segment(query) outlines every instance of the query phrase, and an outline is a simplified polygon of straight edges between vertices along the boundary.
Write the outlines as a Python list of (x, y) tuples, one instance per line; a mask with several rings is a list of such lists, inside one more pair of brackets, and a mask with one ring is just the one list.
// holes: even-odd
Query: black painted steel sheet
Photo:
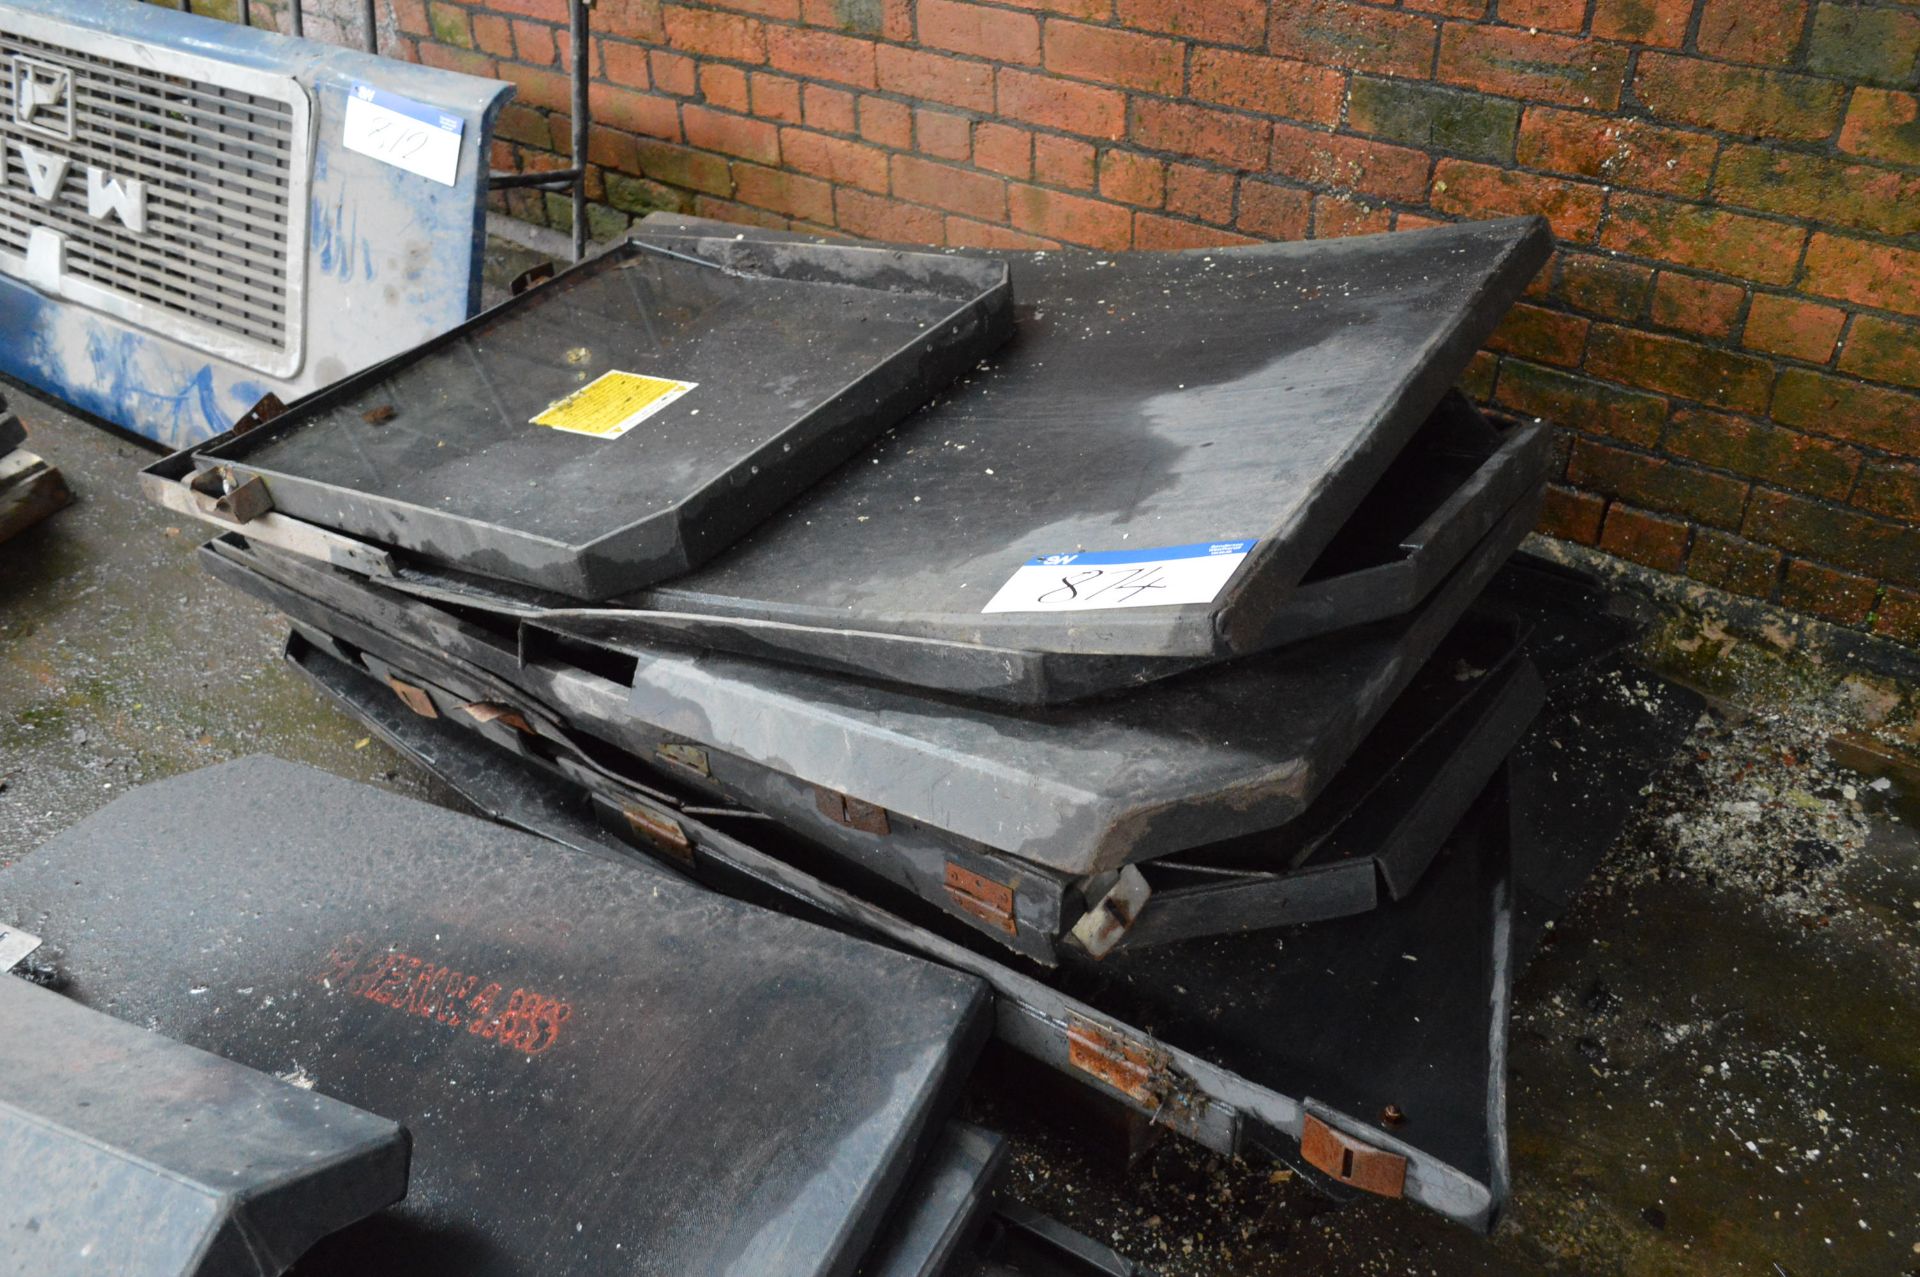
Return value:
[(308, 1076), (321, 1091), (406, 1123), (415, 1137), (412, 1189), (401, 1207), (325, 1241), (302, 1272), (373, 1275), (847, 1273), (864, 1252), (985, 1031), (986, 990), (977, 979), (722, 897), (642, 862), (611, 863), (465, 816), (270, 759), (255, 757), (134, 790), (0, 873), (0, 919), (29, 920), (57, 953), (74, 997), (251, 1067)]
[[(702, 571), (648, 594), (648, 608), (1088, 655), (1211, 658), (1270, 647), (1286, 598), (1434, 409), (1546, 258), (1551, 240), (1540, 218), (1455, 225), (1402, 234), (1172, 253), (1007, 253), (1020, 310), (1016, 338), (980, 371)], [(1066, 567), (1102, 570), (1064, 593), (1043, 570), (1016, 589), (1010, 582), (1038, 559), (1085, 555)], [(711, 224), (649, 218), (637, 237), (669, 246)], [(1209, 552), (1231, 546), (1246, 550), (1233, 564)], [(1197, 547), (1201, 565), (1174, 556)]]
[(400, 1200), (407, 1191), (409, 1140), (401, 1126), (314, 1091), (183, 1045), (0, 971), (0, 1268), (0, 1272), (47, 1277), (274, 1277), (322, 1238)]
[(664, 248), (628, 245), (584, 264), (395, 360), (308, 397), (266, 426), (220, 439), (200, 452), (201, 463), (232, 466), (236, 482), (262, 477), (279, 511), (450, 565), (583, 598), (603, 598), (687, 570), (747, 531), (999, 346), (1011, 332), (1011, 301), (1004, 264), (992, 260), (844, 245), (748, 243), (729, 235), (695, 234)]

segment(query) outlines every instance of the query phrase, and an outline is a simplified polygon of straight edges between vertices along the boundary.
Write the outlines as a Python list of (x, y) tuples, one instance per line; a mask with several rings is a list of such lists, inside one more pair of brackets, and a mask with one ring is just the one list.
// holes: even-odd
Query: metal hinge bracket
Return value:
[(884, 836), (891, 831), (887, 811), (883, 808), (821, 786), (814, 786), (816, 804), (823, 815), (837, 823), (868, 833)]
[(1339, 1183), (1381, 1196), (1396, 1199), (1403, 1196), (1408, 1160), (1403, 1156), (1370, 1146), (1341, 1132), (1309, 1113), (1304, 1115), (1301, 1142), (1302, 1157), (1307, 1163)]
[(944, 872), (945, 888), (955, 907), (972, 917), (1009, 935), (1017, 935), (1018, 925), (1015, 913), (1015, 894), (1013, 888), (968, 870), (953, 862), (947, 862)]

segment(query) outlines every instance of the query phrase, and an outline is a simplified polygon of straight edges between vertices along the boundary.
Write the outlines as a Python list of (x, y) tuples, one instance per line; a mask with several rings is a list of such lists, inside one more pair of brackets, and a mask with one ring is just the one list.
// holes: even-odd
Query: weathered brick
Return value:
[(1517, 215), (1537, 213), (1549, 218), (1557, 238), (1564, 242), (1587, 242), (1593, 238), (1599, 225), (1604, 199), (1602, 188), (1592, 184), (1568, 182), (1462, 160), (1442, 159), (1435, 165), (1431, 202), (1433, 208), (1460, 215)]
[(1032, 176), (1032, 136), (1028, 131), (993, 121), (983, 121), (974, 126), (973, 159), (978, 167), (1007, 176), (1024, 179)]
[(876, 47), (876, 71), (879, 87), (887, 91), (982, 112), (992, 112), (994, 103), (993, 68), (986, 64), (885, 44)]
[(1460, 154), (1473, 158), (1505, 162), (1513, 159), (1521, 111), (1520, 103), (1421, 83), (1355, 75), (1348, 94), (1347, 128), (1415, 146)]
[(1602, 117), (1549, 107), (1529, 106), (1520, 124), (1516, 154), (1519, 163), (1527, 167), (1598, 180), (1617, 186), (1685, 196), (1703, 195), (1709, 186), (1718, 142), (1711, 137), (1634, 120)]
[(623, 87), (642, 90), (652, 87), (649, 59), (650, 50), (642, 46), (607, 40), (601, 48), (605, 78)]
[(1592, 379), (1507, 357), (1502, 362), (1493, 400), (1502, 406), (1563, 427), (1599, 434), (1648, 448), (1658, 443), (1668, 410), (1667, 400), (1657, 395), (1605, 384)]
[(1273, 127), (1271, 169), (1303, 182), (1390, 199), (1412, 202), (1420, 200), (1426, 192), (1431, 158), (1423, 151), (1279, 123)]
[(1190, 164), (1169, 163), (1167, 171), (1166, 207), (1168, 212), (1217, 224), (1224, 224), (1232, 220), (1235, 180), (1231, 174)]
[(914, 112), (916, 148), (921, 154), (939, 159), (965, 161), (970, 158), (972, 147), (972, 122), (969, 117), (938, 111), (919, 109)]
[(1545, 535), (1584, 545), (1594, 545), (1598, 540), (1607, 502), (1603, 497), (1552, 484), (1548, 489), (1538, 529)]
[(1651, 295), (1654, 271), (1650, 268), (1591, 253), (1567, 252), (1561, 255), (1558, 273), (1549, 291), (1550, 296), (1588, 314), (1615, 320), (1635, 320), (1646, 313)]
[(1338, 122), (1346, 77), (1339, 71), (1295, 61), (1233, 50), (1201, 47), (1193, 50), (1190, 97), (1249, 111), (1330, 126)]
[[(438, 68), (485, 78), (499, 78), (500, 66), (496, 59), (482, 53), (435, 42), (422, 41), (418, 46), (420, 63)], [(535, 105), (532, 94), (527, 91), (527, 83), (533, 68), (513, 67), (511, 77), (521, 88), (521, 100)], [(556, 76), (562, 83), (561, 103), (565, 103), (564, 78)]]
[[(1007, 7), (1020, 8), (1093, 22), (1105, 22), (1113, 16), (1113, 0), (1003, 0)], [(911, 0), (890, 0), (894, 3), (909, 4)]]
[(1018, 251), (1051, 249), (1059, 246), (1057, 241), (1015, 230), (1007, 227), (977, 222), (957, 216), (949, 216), (946, 221), (945, 243), (952, 246)]
[(634, 92), (603, 84), (591, 84), (589, 88), (589, 105), (594, 120), (605, 126), (674, 142), (681, 139), (680, 103), (656, 94)]
[(677, 186), (725, 197), (732, 194), (732, 182), (729, 163), (720, 157), (669, 143), (641, 138), (637, 145), (638, 172), (648, 177)]
[(1704, 0), (1696, 41), (1701, 53), (1720, 60), (1754, 64), (1787, 64), (1800, 43), (1808, 8), (1807, 0)]
[(911, 149), (913, 111), (902, 103), (872, 95), (863, 95), (859, 100), (859, 131), (862, 138), (876, 145), (898, 149)]
[(1242, 181), (1240, 191), (1238, 227), (1264, 239), (1285, 241), (1305, 239), (1310, 225), (1312, 194), (1305, 190), (1247, 178)]
[(764, 168), (743, 163), (734, 166), (735, 198), (742, 203), (819, 223), (831, 224), (834, 216), (834, 188), (830, 183), (794, 172)]
[(1509, 309), (1487, 343), (1490, 349), (1561, 367), (1577, 367), (1583, 354), (1589, 322), (1576, 316), (1519, 302)]
[(1244, 46), (1257, 46), (1265, 42), (1268, 6), (1267, 0), (1118, 0), (1117, 12), (1121, 25), (1133, 29), (1181, 35), (1208, 42)]
[[(1490, 351), (1482, 350), (1474, 353), (1456, 383), (1458, 389), (1470, 398), (1482, 404), (1490, 401), (1497, 376), (1500, 357)], [(1316, 197), (1316, 211), (1319, 205), (1321, 197)]]
[(1136, 250), (1171, 251), (1212, 248), (1261, 242), (1255, 238), (1212, 227), (1144, 211), (1135, 213), (1132, 246)]
[(1078, 139), (1042, 134), (1034, 138), (1034, 177), (1038, 182), (1080, 190), (1090, 190), (1095, 186), (1096, 152), (1092, 145)]
[[(595, 23), (598, 31), (617, 34), (631, 39), (657, 42), (665, 39), (659, 0), (600, 0)], [(567, 19), (566, 6), (561, 4), (558, 15), (552, 21), (564, 23)]]
[(540, 66), (553, 66), (558, 59), (554, 28), (543, 24), (516, 19), (512, 22), (516, 56), (520, 61)]
[(640, 157), (642, 139), (630, 134), (594, 125), (589, 128), (588, 155), (590, 163), (604, 169), (626, 174), (639, 174), (643, 172)]
[(495, 124), (494, 136), (505, 141), (538, 146), (544, 148), (549, 142), (549, 134), (546, 119), (540, 112), (515, 104), (509, 104), (502, 109)]
[(874, 42), (807, 28), (777, 26), (769, 29), (767, 35), (768, 61), (776, 68), (799, 76), (871, 89), (878, 86), (876, 65), (877, 47)]
[(693, 96), (697, 87), (697, 63), (693, 58), (665, 50), (655, 49), (649, 55), (648, 61), (654, 90), (682, 96)]
[(1909, 456), (1920, 456), (1920, 397), (1804, 369), (1789, 368), (1782, 371), (1776, 384), (1770, 413), (1775, 420), (1811, 432)]
[(1855, 318), (1838, 362), (1840, 371), (1873, 380), (1920, 388), (1920, 327), (1869, 315), (1860, 315)]
[(1889, 586), (1883, 590), (1874, 618), (1873, 629), (1875, 633), (1899, 642), (1920, 646), (1920, 591), (1909, 591)]
[(507, 18), (485, 13), (475, 13), (472, 22), (472, 31), (475, 44), (483, 51), (497, 57), (512, 58), (516, 54), (511, 23)]
[(1606, 325), (1596, 325), (1590, 337), (1586, 369), (1608, 378), (1716, 406), (1755, 412), (1765, 410), (1771, 388), (1772, 368), (1766, 361), (1672, 337)]
[(1785, 607), (1849, 625), (1863, 622), (1872, 610), (1877, 590), (1872, 580), (1801, 560), (1789, 560), (1781, 581), (1780, 602)]
[(1634, 87), (1636, 95), (1655, 115), (1728, 133), (1783, 140), (1822, 140), (1830, 135), (1840, 120), (1847, 87), (1833, 81), (1783, 72), (1722, 65), (1677, 55), (1648, 52), (1640, 56)]
[(1608, 248), (1765, 283), (1786, 284), (1793, 280), (1806, 231), (1801, 227), (1718, 210), (1709, 206), (1615, 192), (1609, 201), (1609, 215), (1599, 237), (1601, 245)]
[(945, 235), (945, 220), (939, 211), (844, 187), (835, 190), (836, 223), (842, 229), (857, 236), (891, 242), (928, 244), (939, 243)]
[(1157, 208), (1163, 203), (1165, 188), (1165, 167), (1162, 161), (1120, 150), (1109, 150), (1102, 154), (1099, 163), (1098, 189), (1104, 197), (1127, 204)]
[(1754, 293), (1742, 337), (1743, 346), (1815, 363), (1824, 363), (1830, 358), (1846, 317), (1844, 312), (1838, 309), (1775, 294)]
[(1678, 47), (1683, 43), (1694, 0), (1596, 0), (1592, 26), (1592, 34), (1599, 37), (1657, 46)]
[(1117, 29), (1051, 19), (1045, 26), (1043, 54), (1045, 65), (1050, 72), (1171, 96), (1179, 96), (1184, 82), (1185, 45), (1175, 40)]
[(722, 110), (746, 114), (750, 108), (746, 73), (739, 68), (722, 64), (709, 64), (702, 67), (700, 73), (700, 90), (702, 99), (709, 105)]
[(1499, 0), (1497, 13), (1500, 21), (1511, 25), (1577, 33), (1585, 26), (1587, 5), (1586, 0)]
[(1666, 452), (1779, 486), (1830, 499), (1843, 499), (1851, 488), (1861, 463), (1860, 453), (1844, 445), (1763, 422), (1702, 409), (1682, 408), (1674, 412), (1662, 445)]
[(1686, 565), (1687, 576), (1710, 586), (1733, 593), (1763, 599), (1771, 597), (1778, 580), (1782, 555), (1778, 551), (1711, 528), (1696, 531)]
[(672, 47), (702, 56), (762, 65), (766, 60), (766, 40), (764, 23), (756, 19), (721, 12), (666, 6), (661, 11), (667, 41)]
[(1040, 21), (1032, 15), (951, 0), (919, 0), (920, 42), (929, 47), (1001, 62), (1039, 63), (1040, 59)]
[(1667, 572), (1679, 572), (1685, 557), (1688, 538), (1688, 528), (1685, 522), (1634, 509), (1616, 501), (1608, 510), (1599, 547), (1624, 559)]
[(1126, 135), (1126, 97), (1117, 90), (1056, 79), (1044, 75), (1003, 67), (998, 73), (999, 113), (1003, 116), (1044, 127), (1114, 141)]
[(1905, 462), (1873, 461), (1865, 465), (1851, 503), (1869, 511), (1911, 523), (1920, 523), (1920, 465)]
[(433, 38), (443, 44), (470, 50), (474, 44), (470, 24), (471, 15), (468, 10), (453, 4), (441, 3), (437, 2), (428, 4), (428, 18)]
[(1737, 328), (1746, 297), (1745, 289), (1741, 286), (1663, 270), (1658, 276), (1650, 316), (1657, 325), (1711, 338), (1726, 338)]
[(1208, 159), (1242, 170), (1257, 170), (1266, 167), (1270, 137), (1268, 124), (1238, 114), (1179, 103), (1163, 102), (1151, 99), (1135, 99), (1131, 138), (1144, 147), (1190, 157)]
[(1369, 204), (1347, 196), (1321, 194), (1313, 198), (1313, 237), (1330, 238), (1383, 233), (1392, 229), (1392, 210), (1384, 206)]
[(1750, 485), (1732, 477), (1580, 438), (1575, 440), (1567, 471), (1569, 481), (1582, 488), (1629, 501), (1635, 506), (1726, 529), (1739, 527)]
[(1017, 228), (1064, 242), (1102, 249), (1119, 249), (1127, 247), (1131, 237), (1132, 219), (1130, 211), (1119, 205), (1031, 185), (1009, 183), (1008, 193), (1012, 224)]
[(828, 132), (851, 133), (857, 130), (855, 97), (851, 92), (817, 84), (806, 84), (803, 90), (803, 119), (809, 128)]
[(1804, 291), (1909, 314), (1920, 314), (1920, 250), (1898, 248), (1816, 231), (1809, 245), (1801, 287)]
[(1611, 110), (1619, 105), (1627, 70), (1627, 50), (1620, 46), (1524, 29), (1451, 23), (1442, 35), (1436, 78), (1485, 92), (1570, 106)]
[(716, 111), (689, 103), (681, 110), (681, 122), (688, 142), (698, 148), (736, 156), (769, 165), (778, 165), (780, 161), (779, 128), (771, 123)]
[(712, 7), (735, 10), (756, 16), (785, 21), (796, 21), (800, 15), (799, 0), (706, 0)]
[(887, 152), (861, 142), (789, 127), (783, 131), (782, 144), (787, 166), (800, 172), (822, 178), (838, 185), (855, 187), (878, 194), (887, 192), (889, 184), (889, 160)]
[(1850, 80), (1909, 88), (1913, 81), (1916, 61), (1920, 59), (1920, 17), (1900, 9), (1866, 7), (1854, 4), (1821, 3), (1816, 10), (1806, 58), (1809, 70)]
[(698, 216), (740, 225), (759, 226), (777, 230), (790, 230), (796, 224), (785, 215), (708, 195), (700, 195), (695, 198), (694, 213)]
[(1428, 18), (1378, 6), (1339, 0), (1287, 0), (1273, 5), (1267, 47), (1276, 54), (1312, 64), (1404, 76), (1424, 77), (1429, 73), (1438, 25)]
[(1855, 90), (1837, 142), (1841, 150), (1870, 158), (1911, 165), (1920, 165), (1920, 99), (1909, 93), (1900, 93), (1862, 87)]
[(1410, 10), (1436, 13), (1444, 16), (1476, 19), (1486, 16), (1491, 0), (1406, 0), (1402, 6)]
[(1005, 181), (995, 176), (928, 161), (915, 156), (896, 155), (892, 158), (893, 194), (909, 201), (933, 206), (988, 222), (1003, 221), (1006, 215)]
[(1722, 154), (1714, 184), (1716, 201), (1894, 236), (1904, 236), (1920, 231), (1920, 177), (1863, 164), (1849, 163), (1826, 156), (1780, 150), (1772, 146), (1729, 145)]

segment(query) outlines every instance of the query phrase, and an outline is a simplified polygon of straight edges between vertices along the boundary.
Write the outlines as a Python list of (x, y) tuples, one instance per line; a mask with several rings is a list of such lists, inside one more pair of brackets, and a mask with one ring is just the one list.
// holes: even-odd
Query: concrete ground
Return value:
[[(1920, 857), (1915, 790), (1895, 748), (1850, 748), (1843, 756), (1883, 778), (1838, 767), (1827, 746), (1835, 732), (1898, 737), (1913, 700), (1896, 678), (1849, 679), (1806, 653), (1761, 653), (1683, 617), (1654, 654), (1708, 682), (1731, 671), (1726, 714), (1709, 716), (1518, 989), (1510, 1099), (1515, 1200), (1505, 1224), (1487, 1241), (1405, 1205), (1377, 1200), (1334, 1211), (1297, 1181), (1166, 1141), (1130, 1167), (1091, 1155), (1014, 1096), (972, 1100), (1016, 1134), (1015, 1191), (1169, 1273), (1302, 1274), (1920, 1274)], [(9, 387), (38, 450), (67, 472), (80, 502), (0, 549), (0, 864), (20, 856), (129, 786), (251, 752), (269, 752), (438, 801), (457, 802), (313, 693), (277, 659), (285, 627), (265, 608), (217, 587), (193, 562), (203, 531), (141, 501), (135, 475), (152, 454)]]

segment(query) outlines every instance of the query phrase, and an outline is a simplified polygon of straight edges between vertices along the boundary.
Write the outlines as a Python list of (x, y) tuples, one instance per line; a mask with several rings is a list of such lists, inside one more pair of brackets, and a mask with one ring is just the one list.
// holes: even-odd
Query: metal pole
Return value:
[(251, 26), (251, 15), (250, 0), (240, 0), (239, 9), (239, 19), (241, 24)]
[(378, 53), (378, 30), (376, 8), (376, 0), (364, 0), (364, 36), (367, 52)]
[(576, 264), (584, 260), (587, 242), (586, 203), (587, 156), (589, 121), (588, 84), (590, 70), (588, 16), (588, 0), (570, 0), (570, 30), (573, 54), (572, 77), (572, 161), (577, 173), (572, 195), (572, 225), (573, 259)]
[(296, 37), (304, 36), (303, 9), (302, 0), (290, 0), (290, 22), (291, 34)]

